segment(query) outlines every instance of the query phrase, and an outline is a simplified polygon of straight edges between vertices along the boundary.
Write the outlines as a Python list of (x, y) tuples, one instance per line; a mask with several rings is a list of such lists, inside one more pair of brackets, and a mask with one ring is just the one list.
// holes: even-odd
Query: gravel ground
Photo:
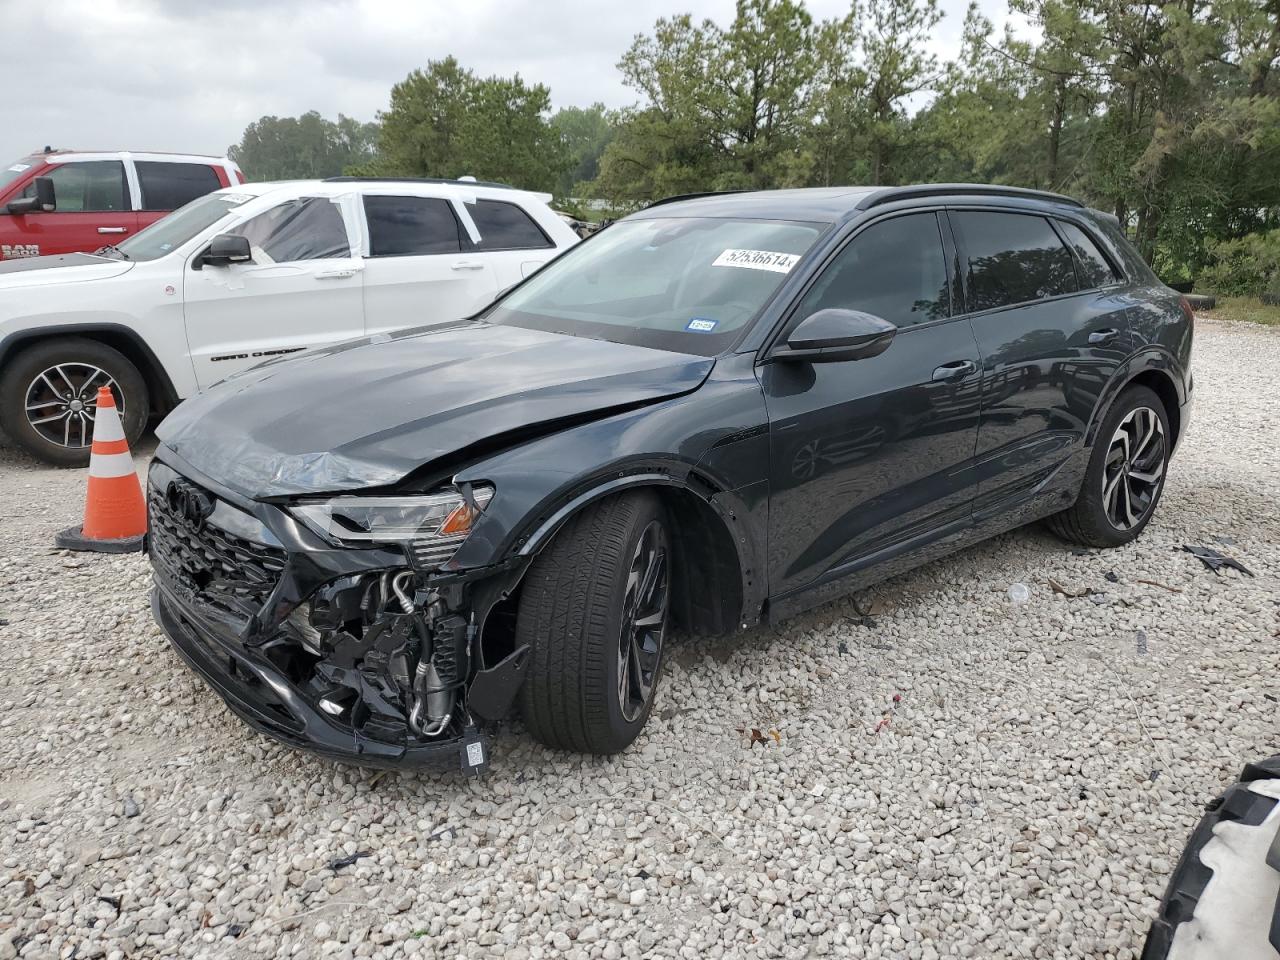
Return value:
[[(499, 739), (491, 773), (475, 782), (452, 773), (378, 774), (303, 757), (250, 732), (179, 661), (149, 617), (145, 561), (53, 551), (52, 534), (79, 517), (84, 474), (45, 469), (6, 449), (0, 467), (0, 958), (349, 956), (804, 957), (1137, 957), (1164, 884), (1203, 803), (1230, 781), (1245, 760), (1280, 751), (1275, 680), (1280, 619), (1280, 526), (1275, 451), (1280, 442), (1280, 331), (1202, 322), (1197, 347), (1197, 409), (1155, 521), (1138, 544), (1110, 552), (1076, 553), (1036, 527), (1011, 534), (876, 588), (874, 625), (863, 624), (848, 601), (730, 639), (677, 641), (648, 731), (626, 755), (605, 761), (544, 751), (516, 728)], [(1216, 576), (1176, 546), (1203, 542), (1234, 554), (1258, 574)], [(1048, 580), (1103, 592), (1101, 597), (1057, 596)], [(1005, 595), (1013, 581), (1030, 585), (1030, 602), (1015, 607)]]

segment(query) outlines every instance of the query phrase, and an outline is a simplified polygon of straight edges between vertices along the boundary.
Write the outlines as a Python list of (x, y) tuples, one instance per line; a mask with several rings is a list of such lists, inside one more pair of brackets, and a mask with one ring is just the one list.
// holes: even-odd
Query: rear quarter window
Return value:
[(221, 184), (214, 168), (207, 164), (158, 161), (134, 161), (141, 189), (142, 210), (171, 211), (220, 188)]
[(1063, 221), (1056, 221), (1058, 226), (1067, 242), (1076, 255), (1081, 289), (1089, 289), (1107, 285), (1115, 281), (1119, 278), (1109, 262), (1089, 235), (1076, 225)]
[(472, 246), (478, 250), (539, 249), (553, 247), (552, 243), (528, 214), (517, 204), (507, 202), (482, 199), (467, 208), (481, 237), (480, 241)]

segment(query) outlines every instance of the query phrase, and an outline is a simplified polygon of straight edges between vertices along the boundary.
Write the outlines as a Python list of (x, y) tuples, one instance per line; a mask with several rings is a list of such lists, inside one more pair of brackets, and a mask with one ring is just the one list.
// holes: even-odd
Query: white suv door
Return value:
[(351, 196), (340, 198), (303, 197), (285, 202), (225, 232), (249, 238), (253, 262), (224, 266), (198, 265), (201, 252), (197, 252), (183, 273), (185, 323), (196, 380), (201, 389), (268, 358), (359, 336), (364, 332), (362, 281), (363, 260), (354, 255), (348, 221), (355, 222)]
[(475, 228), (461, 203), (447, 196), (368, 193), (361, 198), (367, 233), (364, 286), (364, 312), (367, 332), (449, 322), (472, 314), (491, 301), (499, 288), (491, 257), (468, 250)]

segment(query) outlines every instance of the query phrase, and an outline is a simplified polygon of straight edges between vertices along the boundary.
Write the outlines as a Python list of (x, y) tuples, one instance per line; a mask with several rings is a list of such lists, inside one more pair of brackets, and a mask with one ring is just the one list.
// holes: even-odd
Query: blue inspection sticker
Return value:
[(696, 317), (691, 319), (686, 326), (686, 331), (708, 333), (713, 332), (719, 321), (707, 318)]

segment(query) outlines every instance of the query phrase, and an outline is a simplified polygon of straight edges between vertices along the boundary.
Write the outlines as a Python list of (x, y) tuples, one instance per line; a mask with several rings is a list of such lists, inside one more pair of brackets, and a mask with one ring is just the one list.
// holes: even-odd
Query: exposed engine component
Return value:
[(316, 660), (312, 663), (321, 711), (352, 724), (353, 730), (370, 735), (433, 739), (451, 732), (470, 672), (477, 626), (451, 611), (441, 590), (420, 588), (418, 574), (408, 568), (346, 577), (329, 583), (285, 620), (299, 645)]

